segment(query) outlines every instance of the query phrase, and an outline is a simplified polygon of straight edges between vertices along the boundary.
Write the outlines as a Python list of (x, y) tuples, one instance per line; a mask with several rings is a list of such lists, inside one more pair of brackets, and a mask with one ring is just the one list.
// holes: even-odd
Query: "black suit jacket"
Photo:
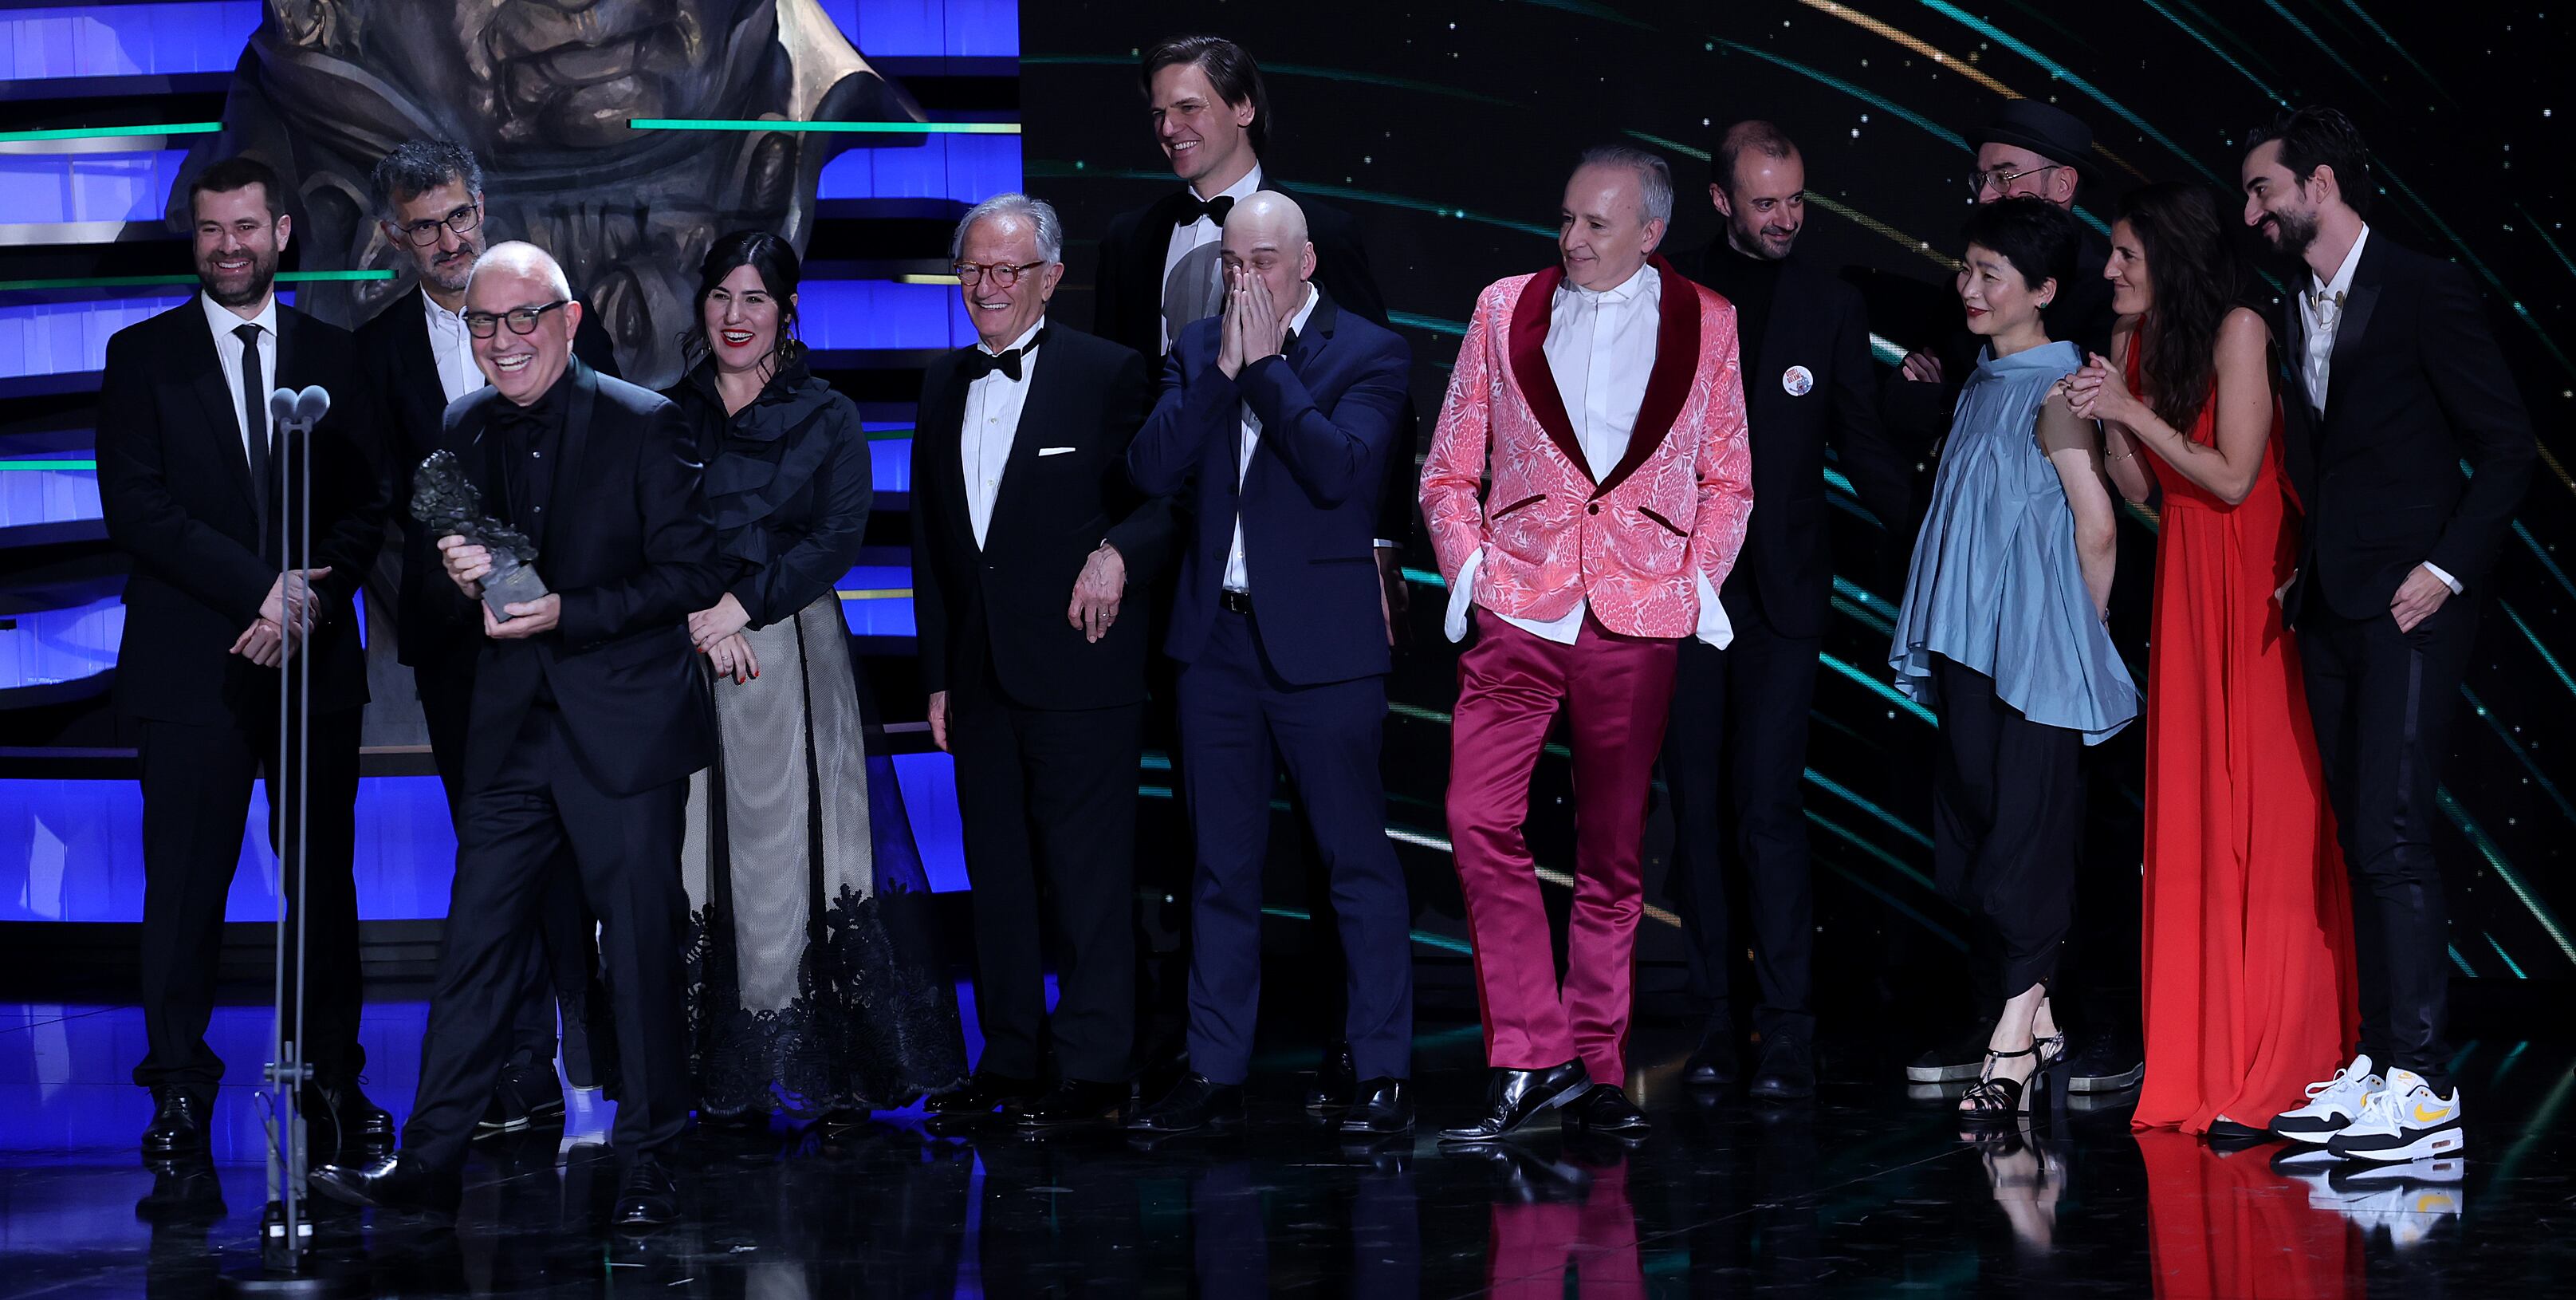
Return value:
[[(1783, 636), (1822, 636), (1829, 612), (1833, 575), (1824, 474), (1828, 441), (1857, 496), (1894, 533), (1907, 527), (1912, 469), (1881, 426), (1866, 314), (1859, 291), (1837, 279), (1793, 260), (1783, 264), (1761, 338), (1741, 340), (1755, 503), (1744, 546), (1720, 593), (1731, 619), (1756, 611)], [(1793, 367), (1804, 369), (1810, 388), (1793, 395), (1786, 382)], [(1705, 257), (1741, 257), (1719, 239)]]
[[(1143, 356), (1109, 341), (1051, 322), (1025, 382), (1030, 384), (982, 548), (974, 539), (960, 457), (968, 381), (961, 364), (972, 348), (943, 355), (926, 370), (912, 447), (912, 536), (918, 649), (926, 691), (979, 691), (986, 666), (1011, 701), (1029, 708), (1071, 710), (1135, 704), (1145, 696), (1148, 623), (1140, 596), (1167, 561), (1176, 535), (1168, 500), (1144, 496), (1129, 481), (1124, 457), (1153, 395)], [(1074, 585), (1088, 557), (1104, 539), (1116, 547), (1125, 565), (1128, 598), (1108, 633), (1092, 644), (1066, 618)]]
[[(360, 361), (387, 419), (385, 441), (391, 487), (389, 512), (400, 526), (402, 543), (396, 633), (400, 661), (407, 665), (430, 664), (452, 654), (474, 654), (481, 638), (481, 625), (471, 606), (444, 598), (453, 590), (435, 552), (435, 541), (409, 510), (414, 476), (420, 461), (440, 446), (447, 403), (431, 346), (421, 292), (400, 294), (355, 332)], [(612, 343), (596, 316), (585, 306), (574, 342), (574, 354), (602, 375), (618, 378)]]
[[(1095, 277), (1094, 331), (1159, 364), (1166, 351), (1161, 341), (1164, 267), (1177, 214), (1192, 200), (1186, 188), (1173, 190), (1151, 205), (1115, 216), (1101, 242)], [(1293, 199), (1305, 214), (1318, 259), (1314, 282), (1339, 308), (1380, 326), (1389, 326), (1384, 299), (1375, 280), (1356, 219), (1264, 177), (1266, 188)], [(1410, 535), (1415, 516), (1418, 478), (1417, 416), (1409, 397), (1399, 414), (1396, 437), (1379, 494), (1377, 536), (1400, 544)]]
[[(235, 404), (200, 303), (194, 296), (179, 306), (118, 332), (108, 343), (95, 445), (108, 536), (131, 560), (114, 698), (121, 712), (133, 717), (197, 723), (223, 723), (251, 708), (273, 709), (278, 675), (228, 651), (257, 617), (287, 554), (275, 546), (262, 558), (256, 503)], [(310, 645), (313, 708), (323, 710), (360, 706), (368, 696), (352, 598), (382, 541), (385, 495), (378, 441), (381, 423), (367, 386), (357, 382), (356, 346), (349, 333), (282, 304), (277, 307), (275, 386), (331, 389), (334, 405), (310, 437), (314, 484), (311, 565), (333, 570), (316, 588), (322, 604)], [(279, 437), (274, 454), (288, 466), (300, 462), (300, 448)], [(283, 510), (272, 512), (272, 530), (283, 529)]]
[[(540, 551), (534, 568), (562, 602), (558, 629), (530, 639), (486, 640), (477, 667), (465, 765), (465, 788), (471, 793), (499, 768), (542, 681), (551, 689), (579, 759), (592, 779), (612, 795), (636, 794), (683, 778), (712, 762), (714, 729), (707, 684), (686, 629), (686, 617), (717, 600), (727, 575), (703, 493), (695, 441), (676, 406), (649, 390), (597, 374), (576, 358), (558, 382), (572, 384), (557, 470), (542, 526), (531, 534)], [(442, 445), (456, 454), (489, 502), (502, 501), (500, 470), (484, 436), (491, 412), (507, 399), (490, 387), (459, 399), (446, 411)], [(445, 600), (473, 609), (450, 581)]]
[(2479, 295), (2467, 271), (2449, 262), (2416, 253), (2373, 230), (2356, 265), (2331, 353), (2326, 406), (2321, 416), (2310, 404), (2302, 371), (2308, 334), (2295, 296), (2285, 301), (2281, 348), (2287, 465), (2306, 512), (2299, 582), (2288, 599), (2293, 618), (2314, 598), (2347, 620), (2384, 616), (2396, 589), (2418, 563), (2431, 562), (2474, 591), (2484, 583), (2529, 479), (2536, 446), (2528, 415), (2484, 318)]

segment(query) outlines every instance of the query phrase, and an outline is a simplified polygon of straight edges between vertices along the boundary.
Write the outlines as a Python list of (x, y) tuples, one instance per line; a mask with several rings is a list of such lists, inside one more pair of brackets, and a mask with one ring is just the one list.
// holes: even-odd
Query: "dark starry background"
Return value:
[[(2571, 22), (2548, 6), (2403, 5), (2342, 0), (2123, 0), (2092, 6), (1768, 0), (1702, 4), (1529, 0), (1446, 3), (1154, 3), (1053, 0), (1025, 11), (1023, 89), (1030, 189), (1062, 206), (1074, 243), (1062, 315), (1087, 320), (1093, 243), (1115, 212), (1148, 202), (1169, 183), (1135, 84), (1135, 52), (1170, 31), (1213, 30), (1247, 43), (1267, 68), (1275, 110), (1270, 173), (1359, 215), (1390, 307), (1416, 348), (1419, 401), (1434, 411), (1473, 295), (1484, 283), (1547, 263), (1563, 171), (1584, 144), (1618, 138), (1663, 149), (1683, 190), (1668, 251), (1694, 255), (1719, 229), (1704, 197), (1706, 148), (1727, 122), (1754, 115), (1778, 121), (1803, 148), (1813, 198), (1797, 255), (1863, 284), (1877, 333), (1910, 343), (1946, 319), (1946, 272), (1972, 157), (1957, 137), (2012, 95), (2054, 100), (2093, 124), (2110, 179), (2080, 195), (2080, 208), (2106, 220), (2118, 191), (2147, 179), (2201, 179), (2233, 191), (2241, 139), (2285, 103), (2328, 102), (2354, 115), (2380, 156), (2379, 233), (2468, 264), (2489, 291), (2491, 324), (2521, 383), (2547, 454), (2494, 579), (2451, 764), (2440, 847), (2454, 877), (2457, 963), (2481, 977), (2576, 977), (2576, 883), (2567, 879), (2576, 765), (2576, 592), (2567, 574), (2566, 416), (2576, 408), (2576, 255), (2566, 218)], [(1846, 972), (1827, 1002), (1909, 1007), (1909, 988), (1946, 971), (1957, 917), (1925, 887), (1929, 728), (1850, 675), (1827, 671), (1820, 686), (1810, 788), (1826, 969)], [(1436, 838), (1454, 668), (1436, 633), (1437, 589), (1417, 587), (1417, 652), (1398, 673), (1387, 757), (1398, 828)], [(2137, 869), (2136, 728), (2125, 752), (2099, 754), (2089, 870)], [(1838, 570), (1856, 587), (1892, 597), (1902, 561), (1880, 531), (1848, 511), (1837, 515)], [(2135, 520), (2123, 530), (2122, 628), (2139, 666), (2153, 534)], [(1424, 929), (1461, 933), (1444, 853), (1407, 850)], [(1885, 636), (1861, 616), (1846, 616), (1829, 633), (1826, 653), (1883, 683)], [(1561, 764), (1548, 764), (1533, 833), (1543, 864), (1570, 860)], [(1677, 960), (1670, 926), (1647, 925), (1647, 962)], [(1671, 987), (1678, 972), (1655, 966), (1648, 987)], [(1407, 562), (1431, 568), (1418, 537)]]

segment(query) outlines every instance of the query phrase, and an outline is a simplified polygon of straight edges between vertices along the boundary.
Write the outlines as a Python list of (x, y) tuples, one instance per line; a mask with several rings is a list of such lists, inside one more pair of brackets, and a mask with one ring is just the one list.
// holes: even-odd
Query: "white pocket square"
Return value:
[(1042, 447), (1037, 454), (1041, 457), (1072, 453), (1078, 449), (1070, 446), (1062, 447)]

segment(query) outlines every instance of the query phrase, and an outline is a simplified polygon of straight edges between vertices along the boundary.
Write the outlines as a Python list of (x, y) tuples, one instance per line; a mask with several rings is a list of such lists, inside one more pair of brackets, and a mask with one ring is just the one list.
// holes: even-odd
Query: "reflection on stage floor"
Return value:
[[(1477, 1099), (1481, 1045), (1473, 1025), (1427, 1026), (1418, 1045), (1424, 1136), (1375, 1148), (1345, 1148), (1297, 1109), (1312, 1044), (1267, 1043), (1252, 1086), (1255, 1121), (1240, 1137), (1140, 1147), (1107, 1129), (1027, 1142), (1013, 1132), (937, 1133), (917, 1111), (880, 1114), (854, 1127), (706, 1128), (685, 1144), (685, 1224), (631, 1244), (601, 1230), (616, 1184), (606, 1101), (578, 1092), (563, 1124), (478, 1144), (455, 1230), (325, 1210), (319, 1238), (388, 1296), (1261, 1296), (2098, 1295), (2320, 1297), (2545, 1294), (2570, 1286), (2571, 1045), (2477, 1041), (2459, 1064), (2475, 1116), (2471, 1158), (2377, 1170), (2278, 1166), (2276, 1145), (2229, 1149), (2170, 1134), (2131, 1135), (2125, 1094), (2038, 1118), (2022, 1133), (1962, 1141), (1941, 1094), (1911, 1095), (1861, 1048), (1825, 1052), (1827, 1084), (1813, 1105), (1767, 1109), (1735, 1093), (1693, 1093), (1677, 1080), (1690, 1035), (1679, 1026), (1641, 1026), (1632, 1083), (1657, 1127), (1631, 1144), (1540, 1130), (1479, 1153), (1441, 1152), (1430, 1128), (1461, 1121)], [(220, 1271), (248, 1259), (263, 1194), (257, 1120), (247, 1087), (226, 1087), (211, 1161), (152, 1167), (134, 1153), (149, 1101), (126, 1080), (143, 1032), (131, 1006), (0, 1005), (0, 1296), (213, 1296)], [(407, 1109), (424, 1008), (415, 1001), (371, 1005), (369, 1091), (399, 1115)], [(222, 1008), (213, 1038), (237, 1079), (254, 1073), (264, 1009)]]

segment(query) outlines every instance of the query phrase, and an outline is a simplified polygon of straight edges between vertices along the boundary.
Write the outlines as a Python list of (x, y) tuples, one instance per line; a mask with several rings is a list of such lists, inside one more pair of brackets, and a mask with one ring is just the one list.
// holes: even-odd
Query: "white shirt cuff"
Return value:
[(1443, 631), (1448, 640), (1454, 643), (1462, 641), (1467, 634), (1475, 579), (1481, 567), (1482, 551), (1481, 547), (1463, 563), (1456, 577), (1452, 582), (1444, 616)]
[(2448, 586), (2454, 595), (2464, 594), (2464, 585), (2449, 573), (2438, 566), (2426, 561), (2422, 566), (2434, 576)]
[(1400, 549), (1402, 545), (1400, 542), (1384, 538), (1375, 538), (1372, 543), (1376, 549)]
[(1704, 574), (1695, 572), (1694, 579), (1698, 602), (1698, 623), (1693, 635), (1700, 641), (1721, 650), (1729, 646), (1733, 638), (1733, 631), (1718, 594), (1711, 585)]

